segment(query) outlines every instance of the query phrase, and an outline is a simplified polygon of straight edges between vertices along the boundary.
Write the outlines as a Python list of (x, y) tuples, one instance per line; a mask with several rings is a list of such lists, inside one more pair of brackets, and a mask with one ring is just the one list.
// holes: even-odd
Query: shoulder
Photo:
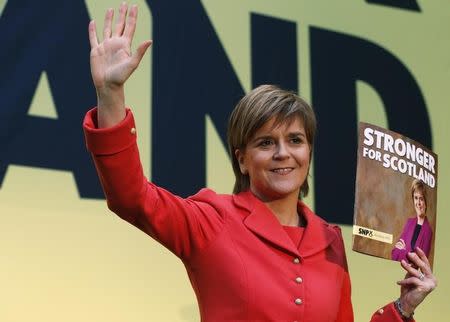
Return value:
[(206, 203), (217, 207), (224, 207), (228, 208), (232, 206), (232, 196), (227, 194), (219, 194), (214, 191), (214, 190), (207, 188), (203, 188), (194, 195), (191, 196), (187, 198), (193, 201), (198, 202)]
[(299, 209), (303, 214), (307, 222), (305, 233), (302, 243), (306, 241), (309, 249), (318, 251), (326, 249), (331, 246), (332, 249), (341, 257), (345, 257), (344, 252), (344, 244), (341, 229), (338, 225), (328, 223), (327, 221), (317, 215), (302, 202), (299, 202)]

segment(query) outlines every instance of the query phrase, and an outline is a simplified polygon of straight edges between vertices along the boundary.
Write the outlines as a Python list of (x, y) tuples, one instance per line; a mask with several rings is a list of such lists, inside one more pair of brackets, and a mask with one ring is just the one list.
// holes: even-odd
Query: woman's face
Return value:
[(417, 190), (415, 190), (413, 194), (413, 198), (414, 206), (416, 213), (419, 216), (425, 216), (426, 208), (426, 203), (423, 195), (421, 191)]
[(265, 125), (261, 127), (249, 141), (244, 151), (238, 150), (235, 151), (238, 162), (239, 161), (241, 172), (249, 175), (251, 191), (263, 201), (270, 201), (287, 197), (293, 197), (298, 198), (300, 189), (307, 176), (310, 160), (310, 146), (307, 140), (304, 128), (303, 123), (298, 117), (290, 123), (282, 123), (274, 127), (274, 119), (269, 120)]

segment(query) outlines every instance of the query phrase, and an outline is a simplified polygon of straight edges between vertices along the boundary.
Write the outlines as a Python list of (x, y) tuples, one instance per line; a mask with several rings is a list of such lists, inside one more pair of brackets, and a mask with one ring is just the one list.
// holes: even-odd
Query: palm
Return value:
[[(436, 286), (436, 282), (433, 275), (433, 278), (426, 278), (422, 281), (417, 281), (416, 279), (417, 284), (407, 284), (401, 286), (401, 297), (408, 303), (412, 303), (416, 306), (422, 302), (425, 296), (431, 292)], [(412, 278), (410, 277), (414, 276), (408, 273), (405, 277), (405, 279)]]
[(104, 87), (110, 85), (120, 85), (124, 83), (131, 74), (134, 68), (132, 60), (130, 47), (126, 40), (121, 37), (115, 37), (105, 40), (91, 51), (91, 70), (94, 83), (97, 88)]

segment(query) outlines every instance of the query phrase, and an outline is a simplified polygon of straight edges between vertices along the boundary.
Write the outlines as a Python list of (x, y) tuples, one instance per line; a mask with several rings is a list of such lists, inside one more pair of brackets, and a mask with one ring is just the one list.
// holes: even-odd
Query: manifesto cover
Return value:
[(437, 155), (421, 144), (398, 133), (374, 125), (360, 122), (359, 129), (354, 215), (353, 236), (353, 250), (370, 255), (398, 261), (406, 259), (406, 254), (420, 247), (427, 255), (431, 265), (433, 265), (437, 199), (437, 176), (438, 164)]

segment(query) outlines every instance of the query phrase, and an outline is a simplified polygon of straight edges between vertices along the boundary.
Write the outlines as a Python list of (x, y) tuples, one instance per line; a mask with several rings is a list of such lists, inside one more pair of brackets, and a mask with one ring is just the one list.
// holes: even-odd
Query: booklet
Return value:
[(406, 254), (419, 247), (426, 253), (432, 267), (434, 256), (434, 243), (436, 226), (437, 188), (438, 160), (437, 155), (421, 144), (398, 133), (374, 125), (360, 122), (359, 129), (354, 215), (353, 236), (352, 250), (359, 252), (396, 261), (407, 260)]

